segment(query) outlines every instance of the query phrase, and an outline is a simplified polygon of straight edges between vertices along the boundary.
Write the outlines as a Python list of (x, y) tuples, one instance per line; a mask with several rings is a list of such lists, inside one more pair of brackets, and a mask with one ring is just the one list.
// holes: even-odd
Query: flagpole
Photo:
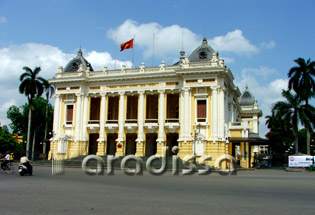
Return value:
[(116, 46), (117, 42), (117, 35), (115, 39), (116, 40), (115, 43), (116, 41), (115, 48), (115, 58), (114, 69), (116, 69), (116, 64), (117, 54), (117, 50)]
[(134, 63), (134, 59), (135, 45), (135, 34), (133, 40), (134, 38), (133, 43), (132, 59), (132, 68), (135, 68)]
[(152, 60), (152, 68), (154, 65), (154, 43), (155, 35), (153, 32), (153, 47)]

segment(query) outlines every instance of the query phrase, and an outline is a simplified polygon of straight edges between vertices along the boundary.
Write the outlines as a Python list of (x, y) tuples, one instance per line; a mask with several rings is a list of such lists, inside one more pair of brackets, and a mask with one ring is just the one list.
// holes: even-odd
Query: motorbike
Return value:
[(22, 164), (19, 164), (18, 170), (20, 175), (23, 176), (26, 174), (32, 175), (33, 170), (32, 168), (29, 172), (26, 166)]

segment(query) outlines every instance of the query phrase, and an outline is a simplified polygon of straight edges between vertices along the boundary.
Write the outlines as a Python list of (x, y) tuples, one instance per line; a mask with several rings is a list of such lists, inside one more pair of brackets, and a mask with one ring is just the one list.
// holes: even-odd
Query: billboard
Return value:
[(288, 161), (289, 159), (289, 167), (309, 167), (312, 163), (315, 157), (311, 156), (289, 156)]

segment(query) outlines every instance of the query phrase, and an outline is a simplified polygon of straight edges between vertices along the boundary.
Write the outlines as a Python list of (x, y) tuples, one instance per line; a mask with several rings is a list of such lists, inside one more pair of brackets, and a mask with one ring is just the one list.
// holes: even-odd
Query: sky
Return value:
[(53, 78), (59, 66), (65, 66), (77, 54), (78, 48), (82, 48), (84, 57), (90, 62), (95, 70), (101, 70), (106, 65), (109, 69), (120, 68), (123, 64), (130, 68), (132, 64), (132, 50), (119, 51), (119, 45), (135, 37), (134, 58), (135, 67), (139, 67), (143, 61), (147, 67), (159, 65), (163, 59), (168, 66), (179, 60), (179, 53), (182, 48), (188, 55), (201, 44), (202, 38), (206, 37), (210, 46), (219, 53), (219, 57), (224, 59), (226, 66), (230, 68), (235, 78), (234, 82), (243, 92), (247, 84), (263, 112), (263, 117), (260, 118), (260, 136), (264, 136), (268, 131), (265, 125), (265, 116), (269, 115), (272, 104), (283, 99), (281, 95), (282, 89), (287, 89), (288, 78), (287, 74), (290, 68), (296, 65), (294, 60), (300, 57), (307, 59), (315, 60), (315, 12), (315, 1), (311, 0), (228, 0), (193, 0), (146, 0), (130, 1), (118, 0), (114, 1), (92, 0), (88, 1), (80, 0), (56, 0), (52, 1), (32, 0), (0, 0), (0, 121), (2, 125), (7, 125), (11, 122), (6, 118), (6, 112), (11, 105), (21, 106), (27, 102), (26, 97), (18, 93), (19, 76), (24, 72), (22, 68), (26, 66), (33, 68), (40, 66), (42, 70), (40, 76), (47, 79)]

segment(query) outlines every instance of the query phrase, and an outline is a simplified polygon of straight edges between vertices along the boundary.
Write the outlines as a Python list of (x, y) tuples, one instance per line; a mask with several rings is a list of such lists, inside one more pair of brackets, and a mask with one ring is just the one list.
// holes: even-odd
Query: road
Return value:
[(19, 176), (17, 171), (11, 174), (0, 172), (0, 191), (1, 195), (0, 210), (0, 215), (23, 214), (152, 214), (255, 214), (314, 214), (315, 208), (314, 200), (315, 194), (315, 172), (287, 172), (280, 170), (257, 170), (239, 171), (236, 176), (222, 176), (216, 173), (205, 176), (194, 175), (188, 176), (174, 176), (169, 172), (161, 176), (152, 176), (146, 172), (141, 176), (128, 176), (119, 170), (116, 170), (114, 175), (88, 176), (79, 168), (66, 168), (65, 175), (51, 176), (51, 167), (34, 166), (34, 176)]

